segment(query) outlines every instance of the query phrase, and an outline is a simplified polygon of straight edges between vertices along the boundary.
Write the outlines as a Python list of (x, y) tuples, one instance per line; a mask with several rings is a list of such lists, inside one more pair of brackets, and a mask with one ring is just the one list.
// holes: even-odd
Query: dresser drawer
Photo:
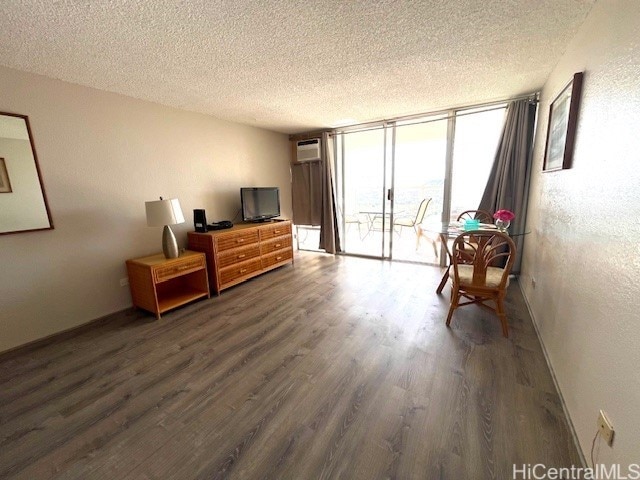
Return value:
[(283, 249), (289, 249), (292, 245), (292, 236), (284, 237), (277, 238), (263, 242), (261, 242), (261, 255), (269, 254)]
[(254, 272), (260, 271), (262, 267), (260, 258), (256, 258), (251, 260), (220, 269), (220, 282), (222, 286), (229, 283), (246, 276)]
[(227, 235), (222, 235), (216, 238), (217, 247), (217, 251), (220, 252), (246, 245), (258, 243), (259, 238), (257, 229), (248, 229), (250, 230), (234, 232)]
[(293, 257), (291, 248), (287, 250), (284, 250), (273, 254), (265, 255), (261, 257), (262, 261), (262, 268), (268, 268), (277, 264), (290, 261)]
[(223, 268), (234, 264), (243, 262), (260, 256), (260, 247), (258, 243), (244, 247), (236, 248), (232, 250), (226, 250), (219, 254), (217, 262), (218, 268)]
[(291, 235), (291, 226), (290, 222), (283, 222), (275, 224), (266, 226), (260, 228), (260, 237), (261, 241), (267, 240), (273, 238), (287, 235)]
[(162, 282), (178, 276), (183, 275), (192, 271), (196, 271), (205, 268), (205, 258), (203, 254), (202, 256), (191, 257), (180, 260), (167, 265), (160, 266), (153, 269), (156, 282)]

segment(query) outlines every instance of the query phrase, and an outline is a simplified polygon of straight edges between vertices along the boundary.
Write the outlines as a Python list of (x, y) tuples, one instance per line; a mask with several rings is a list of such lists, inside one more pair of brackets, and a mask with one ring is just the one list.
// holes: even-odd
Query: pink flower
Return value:
[(514, 219), (515, 218), (515, 214), (509, 210), (506, 210), (502, 209), (504, 210), (499, 210), (494, 213), (493, 217), (494, 219), (498, 219), (504, 221), (510, 221)]

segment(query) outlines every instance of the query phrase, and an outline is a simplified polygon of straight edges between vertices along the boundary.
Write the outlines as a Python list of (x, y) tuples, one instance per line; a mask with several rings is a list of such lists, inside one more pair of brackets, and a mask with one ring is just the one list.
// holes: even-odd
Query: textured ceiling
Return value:
[(2, 65), (250, 125), (291, 133), (333, 126), (346, 119), (356, 123), (505, 98), (538, 90), (596, 0), (425, 0), (419, 1), (308, 0), (304, 1), (194, 0), (98, 0), (92, 1), (4, 0), (0, 9), (0, 61)]

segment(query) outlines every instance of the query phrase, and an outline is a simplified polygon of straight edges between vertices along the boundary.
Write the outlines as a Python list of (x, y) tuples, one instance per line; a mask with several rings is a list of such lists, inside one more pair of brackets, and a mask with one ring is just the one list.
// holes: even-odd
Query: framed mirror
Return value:
[(24, 115), (0, 112), (0, 235), (41, 230), (54, 229), (44, 189), (28, 118)]

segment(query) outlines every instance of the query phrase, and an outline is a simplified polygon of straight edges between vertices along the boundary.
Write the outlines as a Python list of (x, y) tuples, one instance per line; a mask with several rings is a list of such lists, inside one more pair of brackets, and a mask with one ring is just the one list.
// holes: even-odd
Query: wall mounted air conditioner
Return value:
[(320, 139), (316, 139), (304, 140), (297, 141), (297, 153), (296, 158), (297, 162), (307, 162), (320, 160), (321, 156), (320, 143)]

